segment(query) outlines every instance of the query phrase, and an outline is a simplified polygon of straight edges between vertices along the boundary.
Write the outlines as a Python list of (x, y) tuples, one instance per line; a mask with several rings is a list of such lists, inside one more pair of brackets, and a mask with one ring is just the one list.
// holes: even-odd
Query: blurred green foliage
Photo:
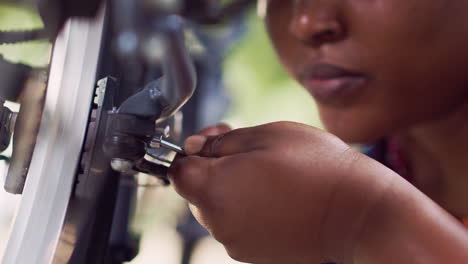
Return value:
[[(7, 60), (16, 63), (21, 63), (37, 67), (42, 67), (48, 65), (50, 54), (50, 44), (46, 41), (33, 41), (17, 44), (8, 44), (0, 45), (0, 54)], [(0, 4), (0, 30), (5, 31), (37, 29), (43, 27), (42, 21), (36, 11), (28, 8), (15, 6), (10, 4)]]
[(321, 127), (315, 104), (309, 94), (297, 83), (289, 77), (282, 67), (273, 50), (269, 39), (265, 30), (263, 21), (253, 13), (248, 20), (249, 32), (243, 41), (237, 44), (225, 63), (225, 76), (227, 85), (232, 96), (233, 106), (226, 120), (236, 126), (251, 126), (269, 122), (286, 120), (299, 122)]
[(42, 28), (43, 26), (42, 22), (35, 10), (24, 7), (12, 5), (13, 4), (0, 4), (0, 30), (14, 30), (35, 29)]

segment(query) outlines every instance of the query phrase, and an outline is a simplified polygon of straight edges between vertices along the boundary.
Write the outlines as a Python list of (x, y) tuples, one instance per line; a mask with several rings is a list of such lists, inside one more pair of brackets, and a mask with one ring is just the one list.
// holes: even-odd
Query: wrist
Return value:
[(355, 246), (352, 250), (352, 257), (350, 263), (369, 264), (378, 263), (382, 264), (391, 263), (461, 263), (467, 260), (468, 239), (464, 227), (443, 209), (405, 180), (397, 176), (390, 180), (387, 186), (382, 192), (380, 197), (366, 215), (361, 229), (355, 238)]
[(387, 191), (393, 183), (394, 179), (400, 177), (383, 165), (368, 157), (359, 153), (351, 153), (349, 167), (343, 170), (345, 174), (336, 186), (330, 199), (328, 211), (323, 221), (323, 230), (322, 235), (324, 260), (340, 263), (353, 263), (355, 252), (364, 230), (368, 229), (369, 225), (374, 225), (375, 221), (370, 216), (375, 209), (381, 205)]

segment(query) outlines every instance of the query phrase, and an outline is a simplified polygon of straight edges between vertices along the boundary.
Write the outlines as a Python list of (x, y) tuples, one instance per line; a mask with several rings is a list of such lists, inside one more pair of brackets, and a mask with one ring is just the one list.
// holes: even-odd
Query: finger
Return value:
[(267, 147), (287, 136), (291, 129), (284, 129), (291, 126), (291, 123), (285, 122), (277, 122), (258, 126), (233, 130), (226, 133), (213, 136), (196, 135), (188, 138), (185, 142), (184, 147), (187, 155), (197, 155), (207, 157), (220, 157), (243, 153), (252, 151)]
[(228, 125), (224, 123), (221, 123), (215, 126), (211, 126), (204, 129), (198, 133), (197, 134), (197, 135), (208, 136), (215, 136), (226, 133), (232, 130), (232, 128)]
[(186, 140), (184, 144), (184, 150), (186, 155), (191, 155), (196, 154), (200, 152), (203, 146), (206, 141), (206, 138), (210, 136), (217, 136), (228, 132), (232, 130), (232, 129), (229, 125), (222, 123), (220, 123), (220, 124), (206, 128), (201, 131), (195, 135), (188, 138)]
[(208, 137), (200, 135), (193, 136), (187, 139), (185, 144), (186, 150), (190, 156), (194, 154), (205, 157), (210, 157), (215, 158), (253, 151), (254, 150), (260, 148), (264, 142), (264, 136), (260, 129), (252, 128), (244, 128), (235, 130), (222, 134), (214, 136), (208, 136)]
[(172, 164), (169, 170), (169, 178), (178, 193), (183, 197), (193, 204), (197, 204), (204, 199), (205, 190), (209, 176), (209, 167), (211, 166), (211, 162), (209, 159), (197, 156), (189, 156), (187, 157), (177, 157)]

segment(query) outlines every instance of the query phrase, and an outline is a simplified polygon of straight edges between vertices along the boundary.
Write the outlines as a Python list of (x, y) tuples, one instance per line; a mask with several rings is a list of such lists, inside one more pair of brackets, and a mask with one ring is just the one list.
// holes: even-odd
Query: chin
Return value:
[(366, 144), (373, 143), (387, 136), (391, 135), (392, 128), (388, 126), (393, 124), (382, 119), (365, 118), (367, 116), (359, 115), (333, 115), (321, 113), (321, 118), (325, 128), (329, 132), (333, 134), (345, 142), (351, 144)]
[(385, 136), (375, 135), (377, 134), (370, 131), (357, 128), (355, 129), (351, 128), (345, 129), (338, 129), (333, 127), (325, 126), (327, 131), (333, 134), (345, 142), (349, 144), (368, 144), (373, 143), (384, 137)]

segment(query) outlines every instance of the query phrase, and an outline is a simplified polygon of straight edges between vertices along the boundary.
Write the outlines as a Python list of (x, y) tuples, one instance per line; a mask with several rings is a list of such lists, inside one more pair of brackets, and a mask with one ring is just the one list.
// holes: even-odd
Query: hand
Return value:
[(232, 258), (242, 261), (260, 263), (319, 263), (327, 261), (343, 261), (347, 258), (352, 257), (354, 246), (368, 211), (388, 185), (393, 175), (389, 170), (354, 150), (337, 138), (325, 132), (308, 126), (295, 123), (283, 122), (230, 131), (227, 126), (211, 127), (187, 139), (185, 147), (188, 156), (177, 158), (170, 171), (171, 178), (178, 193), (189, 201), (196, 217), (226, 248)]

